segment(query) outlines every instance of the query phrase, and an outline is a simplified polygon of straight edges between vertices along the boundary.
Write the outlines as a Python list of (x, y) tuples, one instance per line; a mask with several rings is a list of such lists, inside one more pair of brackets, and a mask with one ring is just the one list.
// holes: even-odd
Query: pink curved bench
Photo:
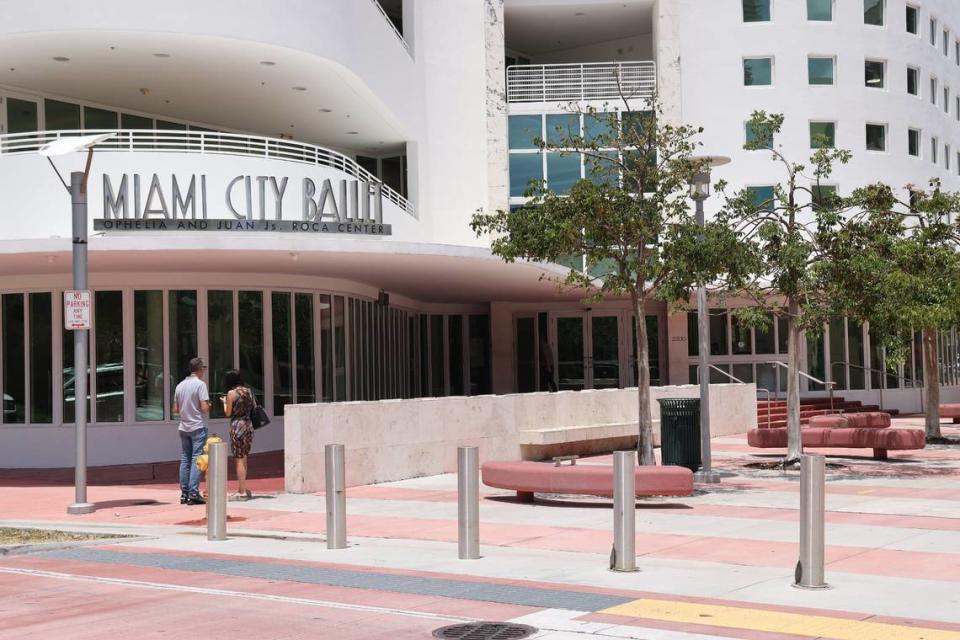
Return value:
[(808, 428), (830, 428), (834, 429), (857, 428), (887, 428), (891, 426), (891, 419), (889, 414), (882, 412), (862, 412), (846, 414), (829, 414), (809, 417)]
[[(491, 487), (516, 491), (519, 499), (532, 500), (534, 492), (546, 493), (602, 496), (609, 497), (613, 495), (613, 467), (604, 465), (567, 465), (557, 466), (552, 463), (529, 461), (486, 462), (482, 466), (482, 479), (484, 484)], [(693, 491), (693, 473), (687, 468), (676, 466), (638, 466), (635, 471), (636, 485), (636, 496), (690, 496)]]
[[(880, 460), (887, 459), (889, 450), (910, 450), (923, 449), (925, 445), (925, 434), (923, 430), (909, 429), (889, 429), (890, 421), (889, 415), (881, 412), (858, 414), (830, 415), (811, 417), (809, 426), (801, 427), (801, 442), (804, 448), (828, 447), (837, 448), (873, 448), (873, 458)], [(748, 432), (748, 445), (758, 448), (783, 448), (787, 446), (788, 432), (786, 427), (754, 429)]]
[(941, 404), (939, 407), (939, 417), (944, 418), (952, 418), (954, 424), (960, 424), (960, 404)]

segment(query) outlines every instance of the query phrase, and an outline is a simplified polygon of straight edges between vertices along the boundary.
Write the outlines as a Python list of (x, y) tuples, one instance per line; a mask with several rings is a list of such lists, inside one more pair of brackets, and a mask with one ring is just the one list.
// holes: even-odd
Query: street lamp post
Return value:
[[(700, 282), (697, 289), (697, 304), (699, 347), (699, 364), (701, 456), (702, 460), (700, 469), (694, 474), (694, 481), (701, 483), (720, 483), (719, 474), (712, 469), (712, 459), (710, 425), (709, 379), (710, 375), (708, 358), (710, 345), (706, 285)], [(705, 228), (704, 201), (710, 196), (711, 168), (729, 163), (729, 158), (718, 156), (708, 156), (691, 158), (703, 164), (703, 168), (694, 177), (690, 185), (690, 196), (696, 203), (696, 221), (701, 230)]]
[[(41, 147), (37, 153), (46, 157), (71, 196), (72, 212), (72, 283), (74, 291), (86, 291), (88, 270), (87, 259), (87, 184), (95, 145), (116, 135), (109, 133), (57, 139)], [(67, 509), (68, 514), (78, 515), (94, 512), (94, 504), (87, 501), (87, 454), (86, 431), (87, 423), (88, 351), (89, 329), (74, 329), (74, 396), (76, 457), (75, 462), (75, 500)], [(70, 186), (66, 184), (50, 158), (87, 149), (87, 156), (84, 171), (75, 171), (70, 173)]]

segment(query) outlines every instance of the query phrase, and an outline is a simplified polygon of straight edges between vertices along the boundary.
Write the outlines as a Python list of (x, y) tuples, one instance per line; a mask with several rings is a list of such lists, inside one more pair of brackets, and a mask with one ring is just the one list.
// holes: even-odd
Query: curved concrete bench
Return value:
[(891, 419), (889, 414), (882, 412), (862, 412), (846, 414), (829, 414), (809, 417), (808, 428), (830, 428), (834, 429), (857, 428), (887, 428), (891, 426)]
[(960, 404), (941, 404), (939, 407), (939, 417), (944, 418), (952, 418), (954, 424), (960, 424)]
[[(567, 465), (557, 466), (552, 463), (529, 461), (486, 462), (482, 466), (482, 479), (484, 484), (491, 487), (516, 491), (519, 499), (532, 500), (534, 492), (546, 493), (601, 496), (609, 497), (613, 495), (613, 467), (604, 465)], [(638, 466), (635, 471), (636, 485), (636, 496), (690, 496), (693, 491), (693, 473), (687, 468), (675, 466)]]
[[(835, 448), (872, 448), (874, 458), (880, 460), (887, 459), (888, 450), (908, 450), (923, 449), (925, 445), (925, 434), (923, 430), (903, 429), (885, 429), (874, 427), (840, 428), (807, 427), (801, 429), (801, 441), (804, 448), (830, 447)], [(787, 444), (787, 427), (755, 429), (748, 432), (748, 444), (753, 447), (762, 448), (785, 448)]]

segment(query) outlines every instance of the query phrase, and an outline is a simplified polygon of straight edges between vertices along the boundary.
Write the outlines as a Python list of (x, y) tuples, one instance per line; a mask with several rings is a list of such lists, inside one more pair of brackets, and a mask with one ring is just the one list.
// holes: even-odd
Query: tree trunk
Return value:
[(802, 450), (800, 417), (799, 373), (800, 369), (800, 330), (798, 320), (799, 304), (794, 298), (788, 298), (788, 354), (787, 409), (788, 444), (786, 458), (786, 463), (799, 460)]
[(645, 319), (645, 307), (643, 298), (634, 290), (631, 294), (637, 327), (636, 336), (639, 425), (638, 456), (640, 465), (655, 465), (656, 461), (653, 449), (653, 436), (650, 391), (649, 352)]
[(937, 350), (937, 331), (932, 328), (923, 328), (923, 337), (924, 372), (926, 388), (925, 405), (925, 428), (926, 438), (942, 438), (939, 419), (940, 387)]

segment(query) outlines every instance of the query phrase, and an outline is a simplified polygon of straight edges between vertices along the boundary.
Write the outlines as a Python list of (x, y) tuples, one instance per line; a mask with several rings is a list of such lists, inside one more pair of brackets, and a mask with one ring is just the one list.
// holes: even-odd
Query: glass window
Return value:
[(44, 104), (45, 126), (45, 130), (71, 130), (80, 129), (80, 106), (75, 104), (58, 101), (57, 100), (45, 99)]
[(915, 68), (909, 67), (907, 69), (907, 93), (913, 95), (919, 95), (919, 70)]
[(810, 85), (834, 85), (834, 58), (830, 57), (808, 57), (808, 81)]
[(687, 330), (688, 334), (687, 338), (688, 350), (688, 356), (699, 356), (699, 335), (698, 314), (695, 312), (687, 312)]
[(263, 315), (263, 294), (259, 291), (241, 291), (238, 293), (239, 369), (243, 379), (255, 394), (259, 404), (265, 405), (264, 372), (264, 338)]
[(866, 146), (867, 150), (876, 151), (886, 151), (886, 125), (880, 124), (866, 124)]
[(569, 146), (568, 141), (572, 138), (578, 138), (580, 135), (580, 118), (579, 114), (574, 114), (550, 114), (546, 115), (546, 139), (548, 143), (553, 144)]
[(7, 131), (12, 134), (16, 133), (35, 132), (39, 130), (38, 119), (38, 107), (36, 102), (11, 98), (7, 98)]
[(765, 22), (770, 21), (771, 17), (770, 4), (770, 0), (742, 0), (742, 13), (744, 22)]
[(23, 294), (2, 294), (2, 311), (3, 409), (3, 423), (23, 424), (26, 420), (25, 361), (25, 345), (24, 324), (25, 314)]
[(848, 389), (848, 385), (846, 364), (847, 360), (845, 345), (846, 332), (844, 318), (839, 318), (831, 321), (829, 325), (829, 333), (831, 378), (836, 384), (836, 389)]
[(615, 137), (617, 113), (597, 113), (595, 114), (589, 114), (584, 116), (584, 137), (589, 142), (608, 147), (613, 146), (612, 141)]
[(916, 35), (918, 34), (919, 12), (918, 8), (913, 6), (907, 5), (906, 8), (906, 32)]
[(344, 401), (348, 399), (347, 393), (346, 362), (346, 341), (345, 330), (346, 326), (344, 296), (333, 296), (334, 305), (332, 321), (334, 334), (334, 345), (335, 393), (336, 401)]
[(29, 293), (30, 353), (30, 392), (31, 400), (29, 422), (48, 424), (52, 422), (53, 401), (52, 396), (53, 383), (52, 342), (53, 321), (52, 316), (52, 294), (48, 292)]
[(190, 375), (189, 361), (198, 355), (197, 329), (198, 325), (197, 313), (198, 303), (196, 291), (182, 290), (169, 291), (169, 343), (170, 353), (169, 357), (171, 402), (176, 385), (182, 380)]
[(950, 91), (949, 87), (943, 87), (943, 109), (945, 113), (949, 113), (949, 105)]
[(944, 29), (942, 33), (942, 51), (944, 56), (949, 56), (949, 37), (950, 37), (948, 29)]
[(881, 89), (885, 87), (885, 62), (881, 61), (866, 60), (865, 63), (865, 86), (869, 88), (876, 88)]
[[(749, 121), (745, 125), (745, 140), (747, 144), (752, 144), (759, 140), (758, 134)], [(773, 134), (771, 133), (760, 143), (763, 148), (773, 148)]]
[(208, 311), (208, 348), (209, 356), (207, 381), (211, 405), (210, 418), (224, 417), (222, 399), (229, 390), (225, 386), (225, 372), (235, 367), (234, 354), (233, 313), (233, 291), (212, 290), (207, 293)]
[(94, 297), (95, 347), (96, 369), (95, 374), (96, 404), (96, 421), (101, 423), (106, 422), (122, 422), (124, 418), (124, 407), (123, 316), (122, 291), (96, 291)]
[(295, 298), (296, 369), (296, 403), (312, 403), (316, 401), (315, 384), (314, 327), (313, 298), (311, 294), (303, 293), (296, 293)]
[(512, 153), (509, 160), (510, 164), (510, 197), (524, 197), (531, 185), (531, 181), (543, 181), (543, 155), (539, 153), (528, 153), (522, 154)]
[[(808, 374), (817, 379), (825, 380), (824, 336), (822, 332), (816, 334), (808, 330), (805, 335), (807, 347), (807, 354)], [(808, 380), (808, 389), (811, 391), (820, 391), (824, 389), (823, 385)], [(781, 380), (788, 377), (781, 372)]]
[(937, 137), (931, 137), (931, 156), (930, 158), (932, 163), (935, 164), (938, 162), (939, 141)]
[(136, 130), (149, 129), (153, 129), (153, 119), (145, 116), (123, 113), (120, 114), (121, 129), (131, 129)]
[(789, 339), (789, 322), (787, 317), (777, 317), (777, 333), (778, 353), (783, 354), (788, 353)]
[(440, 315), (430, 315), (431, 375), (431, 384), (430, 395), (434, 397), (440, 397), (445, 395), (445, 381), (444, 379), (445, 367), (443, 324), (444, 316)]
[(450, 395), (456, 396), (465, 395), (463, 369), (463, 317), (459, 315), (449, 315), (448, 320), (448, 340)]
[(951, 164), (951, 145), (944, 145), (944, 157), (945, 169), (949, 171)]
[(406, 156), (401, 155), (381, 159), (380, 163), (381, 167), (381, 172), (380, 176), (384, 184), (405, 197), (407, 193)]
[(869, 25), (884, 26), (885, 0), (864, 0), (864, 23)]
[(586, 178), (595, 184), (602, 185), (615, 186), (619, 181), (619, 159), (617, 151), (599, 152), (602, 157), (592, 156), (586, 156), (584, 159), (584, 169)]
[(84, 129), (116, 129), (118, 125), (118, 116), (117, 112), (107, 110), (103, 109), (85, 106), (83, 109), (84, 123)]
[(921, 131), (914, 129), (908, 129), (908, 152), (910, 156), (920, 157), (920, 147)]
[(293, 403), (292, 354), (291, 293), (272, 292), (271, 298), (272, 306), (273, 366), (273, 399), (274, 415), (281, 416), (284, 412), (284, 405)]
[(725, 310), (717, 310), (715, 309), (710, 311), (708, 319), (709, 323), (710, 355), (729, 355), (727, 327), (727, 314)]
[(334, 401), (334, 382), (333, 365), (332, 328), (331, 318), (332, 314), (332, 300), (330, 295), (320, 295), (319, 310), (321, 327), (320, 341), (321, 351), (322, 373), (321, 402), (330, 402)]
[(491, 393), (490, 364), (490, 317), (486, 315), (469, 315), (469, 347), (470, 395), (481, 395)]
[(534, 140), (542, 137), (541, 124), (542, 119), (540, 115), (510, 115), (508, 121), (508, 131), (509, 147), (511, 150), (524, 149), (538, 149)]
[(734, 355), (747, 355), (752, 354), (751, 329), (737, 321), (731, 317), (732, 331), (732, 347)]
[(929, 23), (929, 41), (932, 46), (936, 47), (937, 27), (938, 24), (936, 18), (930, 18)]
[(773, 186), (759, 186), (755, 187), (748, 187), (747, 189), (753, 196), (755, 206), (762, 210), (773, 211), (775, 207), (775, 192)]
[(164, 420), (163, 382), (163, 292), (158, 290), (134, 291), (134, 369), (135, 391), (135, 421), (155, 421)]
[(832, 14), (833, 8), (833, 0), (807, 0), (807, 19), (810, 21), (831, 21), (833, 18)]
[(164, 130), (183, 131), (187, 130), (187, 125), (184, 123), (174, 122), (157, 119), (156, 122), (156, 129), (160, 130)]
[(581, 163), (579, 154), (552, 152), (547, 154), (547, 180), (548, 188), (555, 193), (562, 195), (569, 194), (572, 187), (580, 178)]
[(516, 390), (520, 393), (532, 392), (536, 390), (536, 361), (535, 350), (536, 342), (534, 317), (523, 317), (516, 320), (516, 342), (515, 347), (516, 361)]
[(811, 148), (835, 148), (835, 123), (831, 122), (811, 122), (809, 126), (810, 130), (810, 144)]
[(775, 352), (774, 343), (775, 334), (774, 321), (772, 314), (767, 314), (769, 323), (755, 329), (755, 354), (772, 354)]
[(772, 84), (772, 58), (746, 58), (743, 60), (744, 82), (744, 86), (764, 86)]
[(930, 92), (930, 103), (936, 105), (937, 101), (938, 93), (938, 81), (936, 77), (931, 77), (929, 82)]
[(812, 204), (815, 210), (825, 206), (829, 206), (837, 195), (837, 187), (833, 185), (811, 185)]

